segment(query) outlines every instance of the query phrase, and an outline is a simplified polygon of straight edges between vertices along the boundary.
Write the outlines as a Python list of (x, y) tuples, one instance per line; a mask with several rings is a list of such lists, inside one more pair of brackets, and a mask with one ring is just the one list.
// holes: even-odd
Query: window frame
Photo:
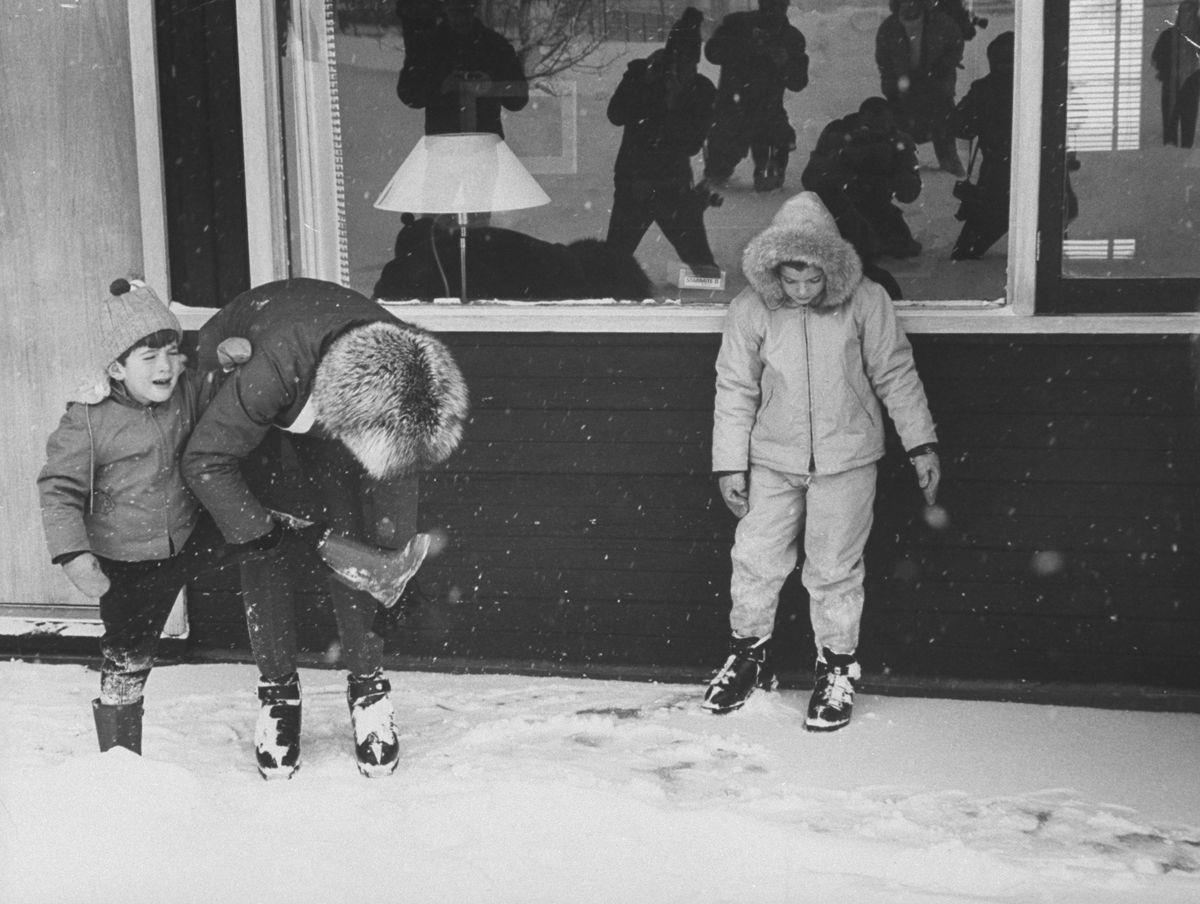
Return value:
[[(1063, 4), (1023, 0), (1013, 5), (1016, 40), (1013, 170), (1005, 298), (897, 302), (898, 315), (909, 333), (1095, 333), (1099, 334), (1200, 333), (1200, 313), (1133, 314), (1114, 310), (1079, 312), (1061, 307), (1060, 295), (1050, 291), (1042, 277), (1057, 250), (1042, 240), (1050, 223), (1040, 202), (1054, 181), (1042, 137), (1065, 133), (1065, 114), (1043, 113), (1043, 92), (1047, 80), (1046, 39)], [(283, 98), (274, 4), (238, 0), (239, 60), (243, 106), (248, 224), (251, 247), (251, 281), (255, 285), (292, 274), (337, 279), (343, 247), (334, 211), (321, 240), (297, 249), (297, 260), (289, 261), (282, 118), (285, 101), (296, 111), (308, 109), (301, 96)], [(688, 333), (721, 331), (727, 304), (569, 302), (384, 303), (401, 318), (436, 331), (507, 332)], [(292, 183), (300, 209), (329, 209), (329, 190), (339, 178), (337, 155), (318, 151), (335, 146), (332, 115), (305, 115), (296, 119), (305, 130)], [(324, 17), (334, 0), (296, 0), (290, 7), (303, 26), (293, 30), (288, 57), (293, 68), (291, 84), (311, 92), (314, 80), (326, 79), (322, 94), (335, 97), (324, 27), (311, 25)]]
[(1053, 152), (1056, 147), (1066, 148), (1067, 133), (1068, 61), (1070, 34), (1070, 0), (1046, 5), (1044, 30), (1045, 42), (1050, 49), (1043, 61), (1043, 102), (1042, 131), (1044, 135), (1039, 196), (1046, 202), (1041, 205), (1038, 228), (1042, 237), (1057, 237), (1057, 241), (1043, 239), (1037, 266), (1036, 286), (1039, 310), (1053, 314), (1102, 315), (1125, 314), (1135, 308), (1131, 298), (1153, 296), (1159, 316), (1194, 313), (1200, 296), (1200, 278), (1176, 278), (1118, 279), (1071, 277), (1062, 275), (1064, 218), (1063, 206), (1055, 202), (1061, 195), (1065, 174), (1065, 155)]

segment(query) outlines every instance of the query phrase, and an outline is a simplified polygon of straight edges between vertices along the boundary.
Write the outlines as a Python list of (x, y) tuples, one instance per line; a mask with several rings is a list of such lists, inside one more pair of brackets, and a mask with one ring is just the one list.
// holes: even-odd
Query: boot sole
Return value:
[(384, 765), (369, 765), (359, 762), (357, 764), (359, 772), (365, 777), (370, 778), (380, 778), (389, 776), (395, 772), (398, 765), (398, 761)]
[(839, 730), (849, 725), (850, 720), (835, 723), (831, 723), (823, 721), (810, 721), (806, 720), (805, 727), (806, 731), (827, 733)]
[(282, 767), (275, 769), (265, 769), (258, 767), (259, 774), (264, 780), (269, 781), (288, 780), (292, 778), (299, 769), (299, 763), (294, 767)]
[(724, 707), (720, 707), (703, 702), (701, 703), (701, 707), (714, 715), (724, 715), (738, 710), (742, 708), (745, 700), (735, 705)]

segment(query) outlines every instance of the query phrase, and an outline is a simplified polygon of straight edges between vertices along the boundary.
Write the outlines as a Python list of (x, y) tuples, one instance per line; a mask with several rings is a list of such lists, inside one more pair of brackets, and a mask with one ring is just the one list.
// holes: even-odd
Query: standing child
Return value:
[(112, 283), (111, 296), (102, 302), (99, 329), (99, 352), (106, 379), (94, 403), (71, 403), (47, 443), (47, 460), (37, 480), (50, 557), (84, 595), (98, 599), (105, 632), (101, 639), (101, 690), (93, 708), (100, 750), (121, 746), (140, 754), (144, 686), (155, 659), (158, 640), (179, 590), (193, 574), (216, 563), (223, 551), (221, 537), (185, 485), (179, 468), (181, 453), (212, 384), (194, 371), (185, 372), (179, 345), (183, 331), (177, 319), (147, 285), (122, 279)]
[(882, 400), (912, 461), (928, 504), (935, 502), (940, 473), (935, 431), (909, 344), (885, 291), (862, 275), (861, 261), (815, 193), (802, 192), (785, 203), (770, 226), (747, 244), (742, 267), (750, 285), (730, 304), (717, 364), (713, 462), (723, 500), (739, 520), (732, 552), (731, 654), (708, 687), (703, 706), (718, 714), (739, 708), (755, 688), (774, 686), (766, 655), (782, 585), (797, 563), (799, 535), (803, 534), (803, 582), (808, 592), (816, 650), (815, 682), (805, 726), (814, 731), (833, 731), (849, 723), (859, 666), (856, 655), (863, 604), (863, 552), (872, 521), (877, 462), (884, 454)]

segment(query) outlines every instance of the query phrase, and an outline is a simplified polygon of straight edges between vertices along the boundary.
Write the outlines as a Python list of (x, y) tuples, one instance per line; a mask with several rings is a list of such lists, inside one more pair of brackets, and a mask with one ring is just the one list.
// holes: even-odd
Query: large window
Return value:
[[(679, 0), (556, 0), (539, 4), (487, 2), (478, 3), (479, 19), (502, 34), (520, 54), (530, 78), (530, 101), (522, 110), (503, 112), (504, 139), (552, 199), (546, 206), (492, 215), (488, 224), (559, 245), (607, 235), (614, 194), (614, 166), (623, 131), (607, 117), (608, 104), (629, 65), (658, 51), (688, 4)], [(323, 181), (335, 180), (339, 213), (326, 221), (341, 224), (340, 277), (370, 295), (393, 254), (401, 214), (377, 210), (372, 203), (425, 131), (425, 112), (406, 105), (397, 95), (397, 80), (407, 54), (394, 0), (311, 0), (292, 4), (291, 34), (304, 39), (281, 42), (287, 53), (304, 55), (302, 67), (284, 59), (285, 89), (299, 89), (308, 103), (286, 108), (290, 149), (302, 148), (301, 133), (312, 125), (312, 106), (333, 102), (334, 154)], [(785, 198), (802, 189), (801, 176), (823, 130), (834, 121), (856, 112), (864, 99), (881, 94), (881, 71), (876, 62), (876, 38), (890, 13), (886, 0), (832, 0), (790, 5), (787, 22), (805, 36), (809, 82), (801, 91), (783, 90), (783, 108), (796, 137), (781, 188), (756, 191), (752, 156), (743, 158), (704, 215), (708, 241), (725, 278), (724, 290), (679, 288), (680, 255), (656, 224), (649, 227), (633, 255), (650, 280), (655, 299), (685, 304), (725, 302), (745, 286), (739, 258), (748, 239), (767, 225)], [(918, 135), (919, 197), (896, 207), (921, 250), (912, 255), (881, 254), (874, 263), (891, 274), (905, 299), (947, 302), (999, 300), (1005, 296), (1009, 245), (1003, 235), (977, 259), (952, 262), (949, 256), (962, 227), (953, 188), (959, 177), (940, 162), (928, 135)], [(1013, 4), (999, 0), (969, 0), (963, 5), (974, 20), (974, 36), (963, 43), (960, 68), (950, 74), (956, 101), (988, 70), (987, 44), (1014, 27)], [(702, 37), (705, 42), (728, 15), (758, 11), (758, 0), (692, 0), (703, 14)], [(314, 215), (291, 216), (294, 250), (314, 226)], [(568, 11), (575, 39), (549, 58)], [(721, 68), (702, 58), (699, 75), (719, 84)], [(970, 164), (972, 144), (963, 138), (954, 142), (960, 163)], [(703, 176), (705, 157), (701, 152), (690, 160), (697, 181)], [(292, 155), (291, 170), (309, 165)], [(456, 259), (434, 262), (452, 270)], [(333, 91), (319, 88), (327, 74)], [(972, 173), (977, 179), (981, 163), (976, 156)]]
[[(1194, 330), (1200, 269), (1197, 241), (1200, 165), (1192, 147), (1200, 52), (1176, 0), (965, 0), (977, 33), (965, 43), (953, 90), (956, 103), (989, 71), (988, 46), (1006, 32), (1015, 32), (1015, 70), (1011, 119), (1012, 136), (1011, 200), (991, 207), (1009, 229), (976, 259), (950, 260), (962, 226), (954, 176), (927, 139), (916, 145), (922, 191), (914, 201), (897, 205), (921, 253), (876, 258), (904, 295), (903, 314), (910, 329), (953, 332), (1086, 331), (1120, 332)], [(426, 131), (425, 113), (400, 101), (396, 82), (407, 55), (394, 0), (293, 0), (280, 22), (270, 5), (239, 4), (249, 166), (262, 177), (248, 179), (250, 216), (274, 231), (250, 229), (256, 281), (286, 272), (336, 279), (370, 295), (393, 256), (402, 215), (373, 207), (384, 186)], [(550, 204), (473, 221), (471, 229), (500, 229), (556, 246), (605, 237), (613, 204), (614, 168), (623, 130), (609, 122), (608, 105), (629, 64), (660, 49), (687, 4), (657, 0), (549, 0), (537, 3), (480, 0), (478, 14), (520, 52), (531, 81), (528, 105), (502, 114), (505, 140), (550, 197)], [(724, 290), (679, 288), (680, 256), (658, 226), (651, 225), (633, 255), (651, 281), (651, 304), (611, 317), (581, 305), (541, 306), (531, 315), (519, 296), (453, 313), (448, 305), (425, 317), (434, 328), (640, 330), (718, 330), (724, 304), (744, 286), (739, 257), (748, 239), (768, 224), (783, 200), (803, 187), (801, 177), (824, 129), (882, 91), (876, 41), (890, 12), (888, 0), (812, 0), (789, 5), (787, 22), (803, 34), (809, 59), (809, 82), (802, 91), (784, 91), (783, 108), (797, 136), (781, 188), (757, 191), (750, 156), (740, 162), (704, 218), (708, 240), (725, 277)], [(706, 42), (726, 16), (758, 9), (758, 0), (695, 0)], [(546, 11), (574, 9), (569, 42), (554, 65), (544, 59), (553, 44)], [(273, 134), (271, 103), (282, 96), (283, 129)], [(459, 262), (453, 246), (433, 263), (448, 272)], [(702, 59), (699, 73), (719, 84), (721, 68)], [(969, 164), (972, 144), (959, 137), (957, 157)], [(703, 151), (689, 160), (696, 180), (704, 173)], [(1173, 55), (1166, 64), (1163, 33), (1173, 29)], [(1081, 321), (1074, 314), (1126, 315)], [(529, 8), (544, 18), (511, 18)], [(1190, 314), (1165, 323), (1162, 313)]]
[(1039, 266), (1039, 311), (1090, 312), (1159, 312), (1196, 310), (1200, 277), (1200, 152), (1194, 148), (1197, 103), (1200, 98), (1200, 23), (1195, 4), (1173, 0), (1074, 0), (1046, 5), (1046, 107), (1041, 228), (1043, 253)]

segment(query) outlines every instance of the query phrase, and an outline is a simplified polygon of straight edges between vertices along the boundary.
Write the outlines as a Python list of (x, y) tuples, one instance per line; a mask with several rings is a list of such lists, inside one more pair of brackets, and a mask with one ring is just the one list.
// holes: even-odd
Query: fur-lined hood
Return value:
[(384, 479), (443, 462), (458, 448), (468, 413), (468, 396), (464, 379), (450, 352), (436, 336), (400, 321), (377, 321), (352, 328), (334, 340), (319, 362), (312, 392), (316, 420), (330, 435), (344, 443), (373, 478)]
[(826, 278), (825, 294), (811, 306), (815, 309), (827, 310), (839, 307), (847, 302), (862, 279), (862, 263), (856, 251), (840, 234), (832, 216), (815, 193), (804, 191), (789, 199), (776, 214), (771, 224), (748, 243), (743, 254), (742, 269), (749, 283), (769, 309), (793, 305), (784, 292), (776, 268), (783, 262), (801, 261), (822, 269)]

